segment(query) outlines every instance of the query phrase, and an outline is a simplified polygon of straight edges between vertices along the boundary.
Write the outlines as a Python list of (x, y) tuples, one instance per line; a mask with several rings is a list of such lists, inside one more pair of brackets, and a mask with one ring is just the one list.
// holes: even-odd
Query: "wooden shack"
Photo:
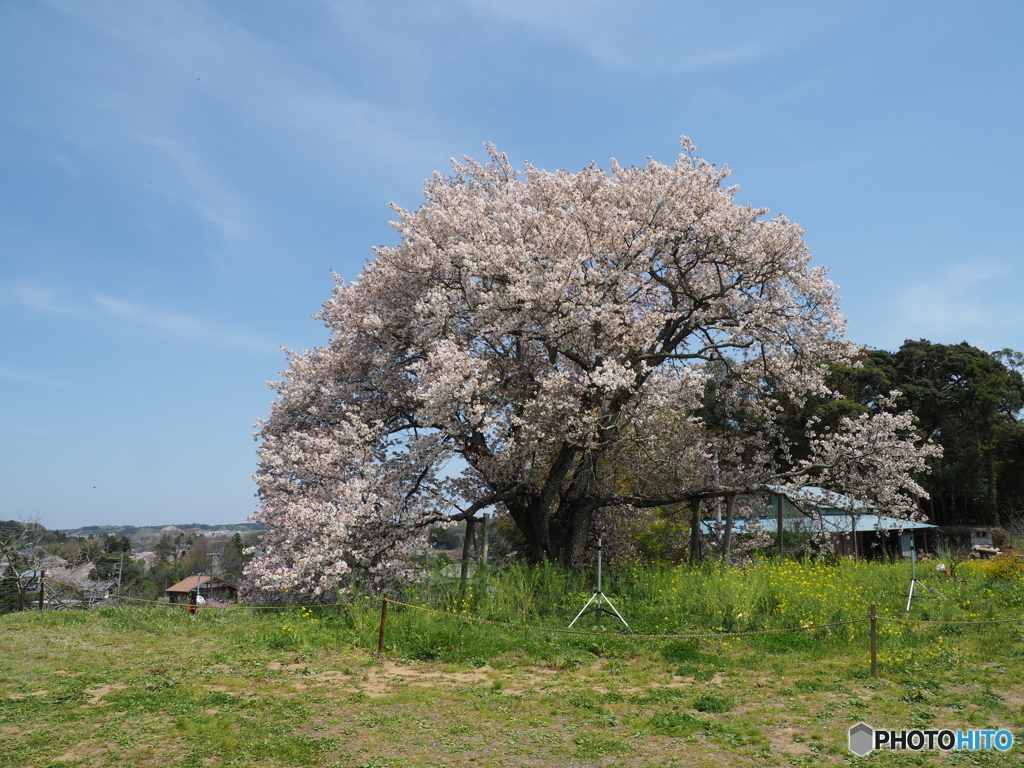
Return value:
[(237, 598), (237, 587), (215, 576), (209, 575), (193, 575), (169, 587), (165, 591), (171, 603), (195, 603), (197, 594), (208, 600), (233, 601)]

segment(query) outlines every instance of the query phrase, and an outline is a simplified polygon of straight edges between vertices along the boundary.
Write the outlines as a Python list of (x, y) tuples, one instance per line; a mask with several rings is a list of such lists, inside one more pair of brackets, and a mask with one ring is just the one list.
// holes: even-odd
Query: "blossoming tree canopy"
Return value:
[[(517, 170), (490, 145), (485, 165), (468, 159), (426, 182), (424, 203), (415, 211), (396, 208), (399, 245), (379, 248), (356, 282), (338, 284), (319, 316), (333, 332), (328, 346), (292, 356), (270, 416), (260, 427), (260, 512), (266, 531), (254, 574), (264, 586), (317, 590), (337, 586), (354, 567), (369, 575), (387, 573), (427, 523), (495, 507), (509, 513), (527, 543), (529, 558), (572, 564), (602, 514), (743, 492), (772, 483), (822, 482), (909, 508), (926, 450), (916, 447), (911, 422), (886, 413), (801, 441), (811, 448), (798, 456), (775, 423), (783, 405), (822, 391), (826, 361), (851, 359), (834, 290), (822, 267), (813, 267), (798, 225), (734, 201), (734, 189), (722, 184), (728, 173), (699, 159), (686, 139), (674, 165), (587, 167), (578, 173)], [(712, 379), (719, 397), (735, 415), (715, 424), (703, 416)], [(865, 471), (868, 458), (886, 471)]]

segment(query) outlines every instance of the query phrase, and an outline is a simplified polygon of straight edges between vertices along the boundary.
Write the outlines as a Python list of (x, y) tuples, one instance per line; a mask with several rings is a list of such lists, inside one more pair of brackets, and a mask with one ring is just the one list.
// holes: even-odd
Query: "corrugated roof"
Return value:
[(195, 590), (200, 584), (205, 585), (215, 578), (209, 574), (202, 576), (191, 576), (166, 589), (165, 592), (179, 592), (186, 593)]
[(873, 505), (857, 500), (844, 494), (833, 491), (829, 491), (817, 486), (805, 486), (790, 494), (784, 486), (767, 486), (768, 491), (776, 494), (780, 493), (790, 499), (793, 504), (809, 504), (822, 510), (828, 509), (844, 511), (849, 509), (860, 510), (872, 509)]
[[(849, 533), (853, 527), (850, 515), (826, 514), (819, 519), (787, 517), (783, 521), (784, 529), (810, 532), (821, 531), (828, 533)], [(935, 525), (887, 516), (882, 516), (871, 514), (856, 515), (856, 532), (890, 531), (937, 528)], [(777, 528), (776, 518), (763, 517), (758, 521), (765, 532), (775, 532)], [(704, 520), (701, 525), (703, 533), (710, 534), (716, 530), (716, 521)], [(750, 524), (745, 520), (736, 520), (734, 524), (734, 531), (743, 532)]]

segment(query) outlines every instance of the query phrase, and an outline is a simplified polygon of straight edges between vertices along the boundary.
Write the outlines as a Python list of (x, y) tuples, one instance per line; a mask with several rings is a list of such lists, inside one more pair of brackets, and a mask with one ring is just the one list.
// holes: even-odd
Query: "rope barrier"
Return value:
[(857, 619), (824, 624), (775, 629), (743, 631), (720, 631), (704, 633), (642, 633), (600, 632), (543, 627), (490, 620), (437, 610), (432, 608), (405, 603), (388, 598), (388, 603), (439, 615), (472, 622), (521, 630), (537, 631), (551, 633), (575, 635), (612, 637), (665, 638), (704, 638), (745, 636), (805, 631), (823, 628), (869, 622), (870, 618)]
[[(545, 627), (484, 619), (403, 602), (388, 598), (390, 604), (465, 621), (523, 631), (534, 631), (559, 634), (610, 637), (630, 637), (656, 639), (700, 639), (720, 637), (733, 637), (800, 632), (870, 622), (868, 617), (829, 623), (772, 629), (740, 631), (720, 631), (695, 633), (643, 633), (603, 632)], [(909, 624), (986, 625), (1024, 623), (1024, 618), (974, 621), (956, 620), (926, 620), (884, 616), (878, 615), (877, 620)], [(201, 607), (219, 610), (287, 610), (293, 608), (308, 608), (312, 606), (290, 605), (243, 605), (221, 606), (207, 605)], [(110, 598), (171, 608), (189, 608), (188, 603), (173, 603), (111, 593)], [(85, 590), (89, 587), (70, 584), (49, 578), (45, 582), (76, 590)]]
[(936, 624), (980, 625), (993, 624), (1019, 623), (1024, 622), (1024, 618), (999, 620), (964, 621), (962, 620), (936, 620), (908, 619), (896, 617), (877, 616), (878, 620), (883, 620), (901, 623)]
[[(388, 602), (397, 606), (469, 622), (521, 631), (533, 631), (552, 634), (625, 638), (666, 639), (700, 639), (751, 636), (803, 632), (870, 622), (870, 677), (877, 677), (878, 671), (877, 642), (877, 620), (908, 624), (935, 625), (992, 625), (1011, 624), (1024, 622), (1024, 618), (996, 620), (933, 620), (878, 616), (876, 603), (871, 603), (869, 616), (865, 618), (784, 628), (740, 631), (727, 631), (672, 633), (601, 632), (558, 628), (544, 627), (485, 619), (390, 599), (385, 592), (380, 598), (381, 613), (378, 640), (377, 655), (382, 657), (384, 650)], [(194, 614), (196, 607), (192, 604), (167, 603), (115, 594), (110, 596), (118, 599), (169, 607), (184, 607)], [(309, 606), (227, 606), (223, 608), (264, 609), (278, 610), (293, 607), (309, 610)], [(55, 584), (77, 590), (85, 588), (50, 580)], [(43, 609), (42, 588), (40, 584), (39, 608)]]

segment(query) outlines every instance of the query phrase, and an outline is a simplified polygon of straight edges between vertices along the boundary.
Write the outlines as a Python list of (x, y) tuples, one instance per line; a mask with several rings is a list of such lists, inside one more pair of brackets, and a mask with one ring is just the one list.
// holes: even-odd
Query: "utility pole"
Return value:
[(117, 584), (117, 590), (120, 595), (122, 583), (123, 566), (124, 556), (128, 553), (121, 552), (119, 560), (119, 570)]

